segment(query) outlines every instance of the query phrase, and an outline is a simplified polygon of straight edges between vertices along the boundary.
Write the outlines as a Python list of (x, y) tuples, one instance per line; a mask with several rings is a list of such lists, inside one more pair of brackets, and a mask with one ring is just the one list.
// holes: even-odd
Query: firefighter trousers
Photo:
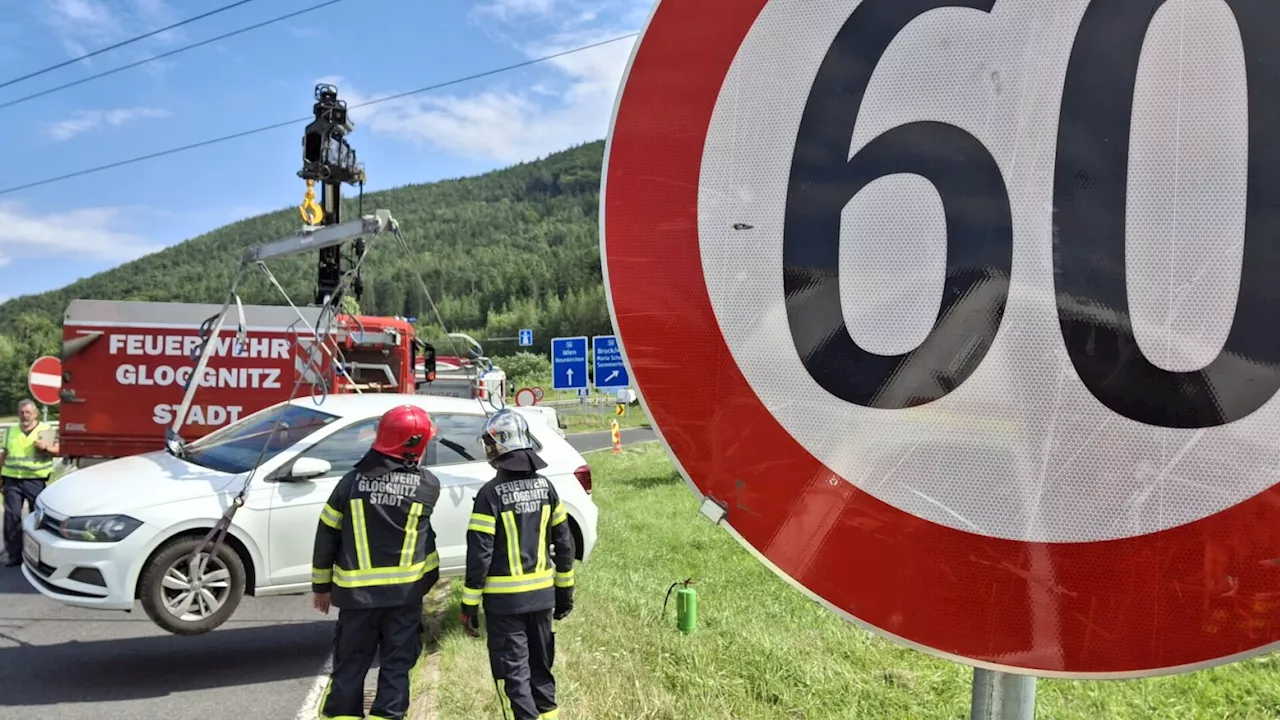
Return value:
[(360, 720), (364, 718), (364, 685), (366, 676), (376, 655), (379, 663), (379, 670), (376, 694), (369, 716), (370, 720), (403, 720), (409, 707), (409, 674), (421, 651), (421, 624), (422, 604), (364, 609), (340, 609), (335, 631), (332, 674), (320, 702), (320, 717), (336, 720)]
[(485, 614), (487, 643), (492, 673), (497, 688), (503, 720), (550, 720), (559, 718), (555, 697), (555, 680), (552, 673), (555, 651), (555, 635), (552, 629), (552, 610), (518, 614)]

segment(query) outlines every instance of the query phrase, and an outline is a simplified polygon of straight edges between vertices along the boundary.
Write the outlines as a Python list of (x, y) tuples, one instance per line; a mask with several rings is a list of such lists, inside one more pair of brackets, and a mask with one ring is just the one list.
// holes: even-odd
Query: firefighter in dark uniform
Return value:
[(535, 453), (525, 418), (506, 408), (489, 418), (481, 437), (488, 461), (498, 473), (476, 493), (467, 533), (467, 559), (461, 613), (463, 627), (471, 636), (478, 636), (480, 607), (483, 600), (488, 653), (504, 719), (511, 720), (553, 719), (559, 717), (552, 669), (556, 644), (551, 621), (563, 619), (572, 611), (574, 586), (573, 567), (575, 550), (565, 511), (552, 484), (536, 472), (547, 464)]
[(429, 520), (441, 493), (438, 478), (417, 463), (438, 429), (426, 411), (406, 403), (389, 410), (380, 418), (371, 449), (337, 484), (321, 513), (313, 553), (312, 583), (314, 608), (327, 614), (331, 603), (339, 609), (333, 652), (333, 669), (320, 703), (320, 718), (360, 720), (364, 717), (364, 681), (376, 654), (380, 667), (376, 694), (369, 720), (403, 720), (409, 705), (409, 673), (421, 651), (421, 616), (424, 597), (440, 577), (435, 534)]

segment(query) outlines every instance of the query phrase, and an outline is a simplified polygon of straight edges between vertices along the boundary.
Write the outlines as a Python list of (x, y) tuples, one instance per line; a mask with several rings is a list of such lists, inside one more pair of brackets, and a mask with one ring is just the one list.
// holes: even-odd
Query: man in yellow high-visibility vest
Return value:
[(3, 438), (3, 447), (0, 451), (0, 481), (3, 485), (4, 518), (3, 537), (6, 555), (4, 564), (9, 567), (21, 564), (22, 540), (21, 522), (24, 502), (29, 509), (34, 509), (36, 498), (46, 485), (52, 473), (54, 457), (59, 451), (57, 439), (47, 443), (41, 440), (40, 435), (51, 430), (50, 426), (40, 421), (37, 408), (31, 400), (25, 399), (18, 403), (19, 422), (7, 428)]

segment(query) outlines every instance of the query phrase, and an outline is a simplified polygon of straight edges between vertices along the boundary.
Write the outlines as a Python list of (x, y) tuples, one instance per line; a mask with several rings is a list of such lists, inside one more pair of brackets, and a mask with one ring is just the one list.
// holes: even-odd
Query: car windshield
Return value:
[(267, 460), (335, 420), (339, 417), (302, 406), (287, 404), (266, 409), (216, 431), (185, 446), (182, 457), (186, 461), (219, 471), (230, 473), (242, 473)]

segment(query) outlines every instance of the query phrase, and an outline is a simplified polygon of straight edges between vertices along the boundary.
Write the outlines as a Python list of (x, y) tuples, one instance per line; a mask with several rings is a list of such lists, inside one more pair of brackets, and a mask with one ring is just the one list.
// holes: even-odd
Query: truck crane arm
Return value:
[[(338, 249), (347, 242), (361, 241), (372, 235), (397, 229), (398, 225), (388, 210), (379, 209), (372, 215), (367, 215), (359, 219), (320, 227), (308, 226), (293, 234), (277, 240), (252, 246), (245, 251), (242, 262), (255, 263), (317, 250), (324, 252), (333, 249)], [(322, 262), (322, 275), (324, 266)]]
[[(339, 99), (336, 86), (318, 83), (314, 91), (313, 120), (303, 132), (303, 164), (297, 175), (308, 182), (307, 199), (300, 209), (303, 219), (309, 226), (341, 224), (341, 184), (346, 183), (363, 187), (366, 172), (345, 137), (354, 130), (345, 101)], [(320, 248), (319, 255), (315, 305), (324, 305), (331, 297), (334, 305), (340, 304), (341, 281), (343, 260), (341, 242)], [(354, 237), (355, 256), (351, 264), (357, 268), (367, 248), (363, 238)], [(363, 291), (363, 280), (358, 271), (351, 280), (351, 290), (358, 302)], [(322, 183), (320, 203), (315, 204), (313, 186), (316, 181)]]

